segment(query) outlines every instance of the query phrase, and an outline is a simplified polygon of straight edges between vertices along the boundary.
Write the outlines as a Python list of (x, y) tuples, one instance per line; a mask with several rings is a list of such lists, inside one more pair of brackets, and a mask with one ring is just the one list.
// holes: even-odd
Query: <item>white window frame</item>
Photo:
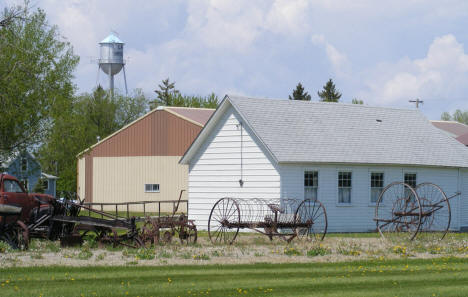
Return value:
[[(160, 191), (160, 184), (145, 184), (145, 193), (159, 193)], [(147, 190), (147, 186), (150, 186), (154, 189), (150, 190)], [(157, 190), (156, 190), (152, 187), (157, 186)]]
[(303, 191), (303, 199), (306, 199), (306, 195), (305, 190), (306, 192), (305, 179), (305, 173), (308, 172), (316, 172), (317, 174), (317, 178), (316, 195), (316, 199), (319, 200), (319, 194), (320, 186), (319, 188), (320, 181), (319, 183), (320, 175), (320, 171), (317, 169), (309, 168), (305, 168), (303, 171), (303, 184), (304, 182)]
[(372, 174), (383, 174), (383, 178), (382, 183), (383, 181), (382, 190), (386, 187), (385, 186), (386, 175), (384, 170), (374, 169), (373, 169), (369, 171), (369, 205), (374, 207), (375, 206), (377, 201), (373, 202), (372, 199)]
[[(342, 169), (337, 169), (336, 172), (336, 185), (337, 193), (336, 191), (337, 199), (337, 206), (352, 206), (353, 204), (353, 186), (354, 174), (353, 170), (344, 168)], [(350, 197), (350, 202), (340, 202), (339, 198), (340, 194), (339, 179), (339, 174), (341, 173), (351, 173), (351, 178)]]

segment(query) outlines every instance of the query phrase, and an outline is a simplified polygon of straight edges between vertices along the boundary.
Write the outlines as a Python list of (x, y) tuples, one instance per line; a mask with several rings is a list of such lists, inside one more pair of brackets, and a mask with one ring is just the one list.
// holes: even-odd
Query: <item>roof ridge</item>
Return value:
[(203, 110), (215, 110), (215, 108), (211, 108), (195, 107), (191, 107), (175, 106), (162, 106), (164, 110), (165, 109), (167, 108), (174, 109), (186, 109)]
[(233, 98), (249, 99), (260, 100), (269, 100), (273, 101), (280, 100), (280, 101), (303, 104), (331, 105), (338, 104), (341, 106), (345, 106), (365, 108), (377, 109), (396, 110), (415, 112), (422, 113), (417, 109), (406, 108), (396, 107), (373, 106), (361, 104), (357, 104), (340, 102), (327, 102), (299, 100), (293, 100), (278, 98), (253, 97), (242, 96), (238, 95), (228, 95), (227, 96), (232, 99)]

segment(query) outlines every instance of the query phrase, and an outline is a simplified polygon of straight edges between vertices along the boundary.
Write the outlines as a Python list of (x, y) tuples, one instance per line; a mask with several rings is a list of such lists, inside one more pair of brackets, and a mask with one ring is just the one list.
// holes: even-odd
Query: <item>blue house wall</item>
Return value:
[[(22, 182), (27, 181), (27, 191), (32, 192), (39, 180), (40, 180), (41, 176), (48, 181), (48, 187), (44, 191), (45, 194), (51, 195), (55, 197), (56, 193), (56, 177), (42, 173), (41, 167), (39, 163), (31, 154), (27, 152), (23, 152), (11, 161), (5, 169), (8, 174), (12, 175)], [(23, 168), (23, 160), (25, 160), (26, 164), (25, 168)]]

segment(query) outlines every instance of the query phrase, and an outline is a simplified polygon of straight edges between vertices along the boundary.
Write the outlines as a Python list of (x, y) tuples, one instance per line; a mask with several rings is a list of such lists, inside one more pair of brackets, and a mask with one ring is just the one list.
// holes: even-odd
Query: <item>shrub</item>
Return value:
[(197, 255), (193, 255), (193, 259), (196, 260), (208, 260), (211, 258), (208, 255), (204, 254), (201, 254)]

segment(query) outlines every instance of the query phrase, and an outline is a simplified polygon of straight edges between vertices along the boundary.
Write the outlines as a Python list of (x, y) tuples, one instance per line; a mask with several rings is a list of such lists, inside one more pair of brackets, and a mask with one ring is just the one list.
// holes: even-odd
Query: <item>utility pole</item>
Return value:
[(409, 100), (410, 103), (415, 103), (417, 109), (419, 108), (419, 104), (423, 104), (425, 102), (423, 101), (418, 98), (415, 100)]

